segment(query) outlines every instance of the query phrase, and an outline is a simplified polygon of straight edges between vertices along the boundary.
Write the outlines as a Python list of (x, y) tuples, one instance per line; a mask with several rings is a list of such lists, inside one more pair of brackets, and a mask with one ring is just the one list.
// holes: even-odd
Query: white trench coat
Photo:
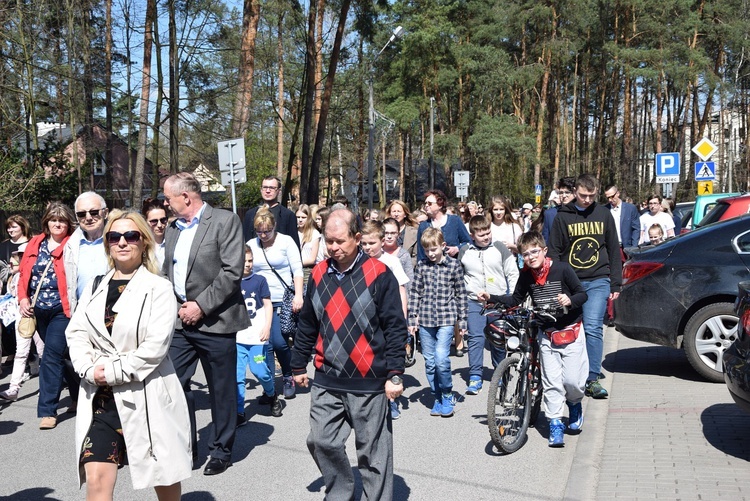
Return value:
[[(143, 266), (138, 269), (113, 307), (117, 315), (110, 335), (105, 326), (104, 315), (108, 286), (114, 271), (110, 270), (93, 293), (91, 285), (86, 288), (70, 321), (66, 334), (73, 366), (82, 379), (76, 426), (76, 461), (79, 461), (84, 441), (92, 421), (92, 402), (98, 387), (94, 381), (94, 367), (104, 364), (106, 381), (112, 388), (121, 423), (134, 489), (173, 484), (191, 476), (190, 424), (186, 399), (168, 354), (176, 320), (177, 304), (170, 281), (151, 273)], [(79, 466), (79, 485), (85, 482), (84, 466)]]

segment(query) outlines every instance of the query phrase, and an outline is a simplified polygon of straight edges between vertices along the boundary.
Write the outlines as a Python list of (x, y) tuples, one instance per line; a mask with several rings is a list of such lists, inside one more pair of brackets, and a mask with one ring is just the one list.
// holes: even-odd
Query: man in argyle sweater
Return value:
[(383, 263), (364, 254), (359, 247), (360, 236), (354, 214), (349, 209), (337, 209), (330, 214), (325, 229), (325, 241), (330, 258), (318, 264), (312, 271), (304, 304), (299, 316), (298, 331), (292, 353), (292, 367), (296, 385), (308, 387), (307, 363), (314, 349), (315, 375), (311, 391), (310, 430), (307, 445), (323, 477), (326, 487), (326, 497), (332, 499), (354, 499), (354, 480), (345, 446), (353, 427), (357, 439), (357, 457), (363, 485), (363, 499), (390, 500), (393, 495), (393, 466), (392, 425), (388, 403), (402, 394), (407, 326), (401, 304), (397, 281), (392, 273)]

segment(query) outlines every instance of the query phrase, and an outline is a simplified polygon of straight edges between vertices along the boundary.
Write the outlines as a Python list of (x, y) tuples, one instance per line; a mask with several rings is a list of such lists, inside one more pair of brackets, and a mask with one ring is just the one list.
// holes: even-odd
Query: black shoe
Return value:
[(204, 469), (203, 474), (208, 476), (211, 475), (216, 475), (224, 472), (230, 465), (230, 461), (216, 458), (211, 458), (207, 463)]
[(248, 422), (244, 413), (238, 413), (237, 416), (236, 427), (238, 428), (245, 425)]
[(278, 395), (273, 395), (275, 396), (270, 398), (272, 398), (271, 407), (271, 415), (274, 417), (280, 417), (282, 414), (282, 406), (278, 397)]
[(273, 397), (271, 397), (264, 392), (263, 392), (261, 396), (258, 399), (258, 404), (261, 405), (268, 405), (272, 403)]

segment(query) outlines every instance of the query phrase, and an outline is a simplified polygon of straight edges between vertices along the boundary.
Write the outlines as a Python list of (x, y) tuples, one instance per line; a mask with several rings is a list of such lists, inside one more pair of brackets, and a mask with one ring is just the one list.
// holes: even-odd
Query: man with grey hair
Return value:
[(202, 200), (200, 184), (191, 173), (182, 172), (171, 176), (165, 182), (163, 188), (166, 204), (177, 217), (165, 230), (165, 256), (162, 273), (173, 283), (175, 295), (180, 306), (174, 335), (172, 339), (169, 354), (186, 395), (191, 421), (191, 439), (194, 465), (197, 461), (197, 433), (195, 417), (195, 403), (190, 381), (200, 361), (206, 376), (211, 404), (212, 425), (208, 437), (209, 460), (204, 469), (204, 475), (216, 475), (224, 472), (230, 466), (236, 426), (236, 332), (249, 326), (249, 319), (240, 286), (244, 265), (244, 247), (240, 218), (232, 212), (213, 208)]
[(106, 202), (103, 197), (92, 191), (88, 191), (81, 194), (76, 200), (74, 205), (75, 213), (79, 226), (70, 237), (64, 249), (64, 262), (68, 293), (71, 308), (71, 312), (75, 310), (78, 299), (91, 279), (108, 271), (109, 267), (104, 249), (103, 232), (108, 212)]
[(275, 219), (277, 232), (291, 237), (299, 248), (301, 248), (298, 232), (296, 216), (294, 212), (283, 206), (278, 201), (278, 197), (281, 191), (282, 185), (281, 180), (275, 176), (267, 176), (262, 180), (261, 187), (261, 191), (262, 203), (257, 207), (250, 209), (245, 215), (243, 223), (243, 232), (245, 242), (256, 237), (254, 223), (254, 219), (260, 207), (267, 206)]

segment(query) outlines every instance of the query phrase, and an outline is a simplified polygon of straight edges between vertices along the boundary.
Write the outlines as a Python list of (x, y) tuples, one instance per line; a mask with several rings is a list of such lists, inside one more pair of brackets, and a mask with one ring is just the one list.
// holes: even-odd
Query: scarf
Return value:
[(541, 267), (537, 269), (530, 269), (530, 270), (535, 281), (535, 284), (540, 286), (545, 284), (547, 280), (552, 261), (550, 257), (546, 257)]

